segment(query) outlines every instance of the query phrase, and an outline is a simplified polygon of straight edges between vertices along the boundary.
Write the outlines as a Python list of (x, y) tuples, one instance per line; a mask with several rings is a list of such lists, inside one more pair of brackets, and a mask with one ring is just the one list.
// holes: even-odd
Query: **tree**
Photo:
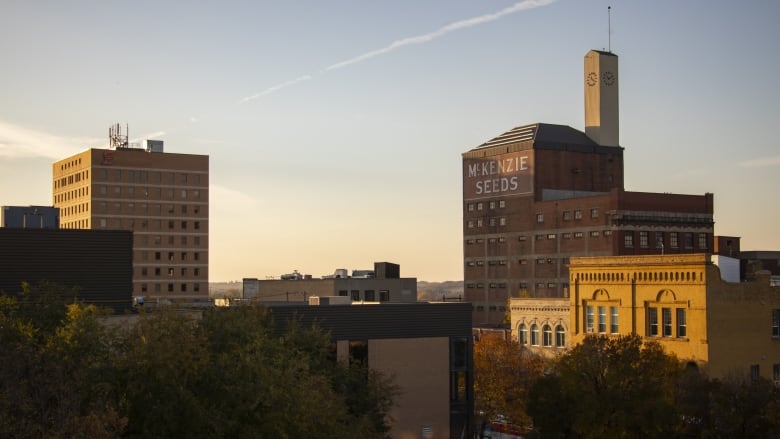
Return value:
[(529, 412), (543, 437), (569, 437), (573, 435), (584, 438), (600, 438), (669, 437), (676, 420), (676, 412), (673, 404), (676, 378), (681, 368), (675, 357), (664, 353), (660, 345), (656, 343), (643, 343), (641, 337), (633, 335), (614, 338), (603, 336), (590, 336), (562, 356), (552, 365), (551, 374), (538, 382), (529, 400)]
[(510, 423), (522, 426), (530, 426), (531, 420), (527, 413), (526, 404), (528, 394), (533, 384), (541, 375), (544, 361), (516, 343), (493, 334), (486, 334), (474, 344), (474, 388), (475, 410), (487, 423), (501, 416)]

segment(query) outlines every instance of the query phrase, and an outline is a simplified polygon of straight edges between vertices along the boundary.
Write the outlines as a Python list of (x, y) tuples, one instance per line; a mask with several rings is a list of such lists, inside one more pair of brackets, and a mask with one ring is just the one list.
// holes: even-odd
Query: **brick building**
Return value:
[(617, 56), (611, 52), (591, 51), (585, 56), (585, 132), (567, 126), (541, 123), (517, 127), (462, 154), (463, 174), (464, 297), (474, 305), (473, 322), (475, 326), (507, 325), (507, 300), (512, 297), (568, 297), (569, 291), (567, 264), (570, 257), (645, 254), (706, 252), (713, 248), (713, 196), (630, 192), (624, 190), (623, 149), (618, 142), (618, 73)]
[(209, 156), (203, 155), (164, 153), (162, 141), (147, 141), (147, 148), (130, 148), (126, 140), (109, 149), (90, 149), (54, 163), (52, 169), (53, 205), (60, 209), (60, 227), (74, 229), (128, 230), (133, 232), (133, 296), (154, 300), (193, 301), (208, 301), (208, 274)]

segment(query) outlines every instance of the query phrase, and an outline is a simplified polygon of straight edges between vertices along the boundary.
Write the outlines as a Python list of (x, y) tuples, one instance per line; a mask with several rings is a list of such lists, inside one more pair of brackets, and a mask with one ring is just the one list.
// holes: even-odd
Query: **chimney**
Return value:
[(585, 126), (585, 133), (592, 140), (602, 146), (619, 146), (619, 115), (618, 76), (618, 56), (611, 52), (591, 50), (586, 55), (584, 59)]

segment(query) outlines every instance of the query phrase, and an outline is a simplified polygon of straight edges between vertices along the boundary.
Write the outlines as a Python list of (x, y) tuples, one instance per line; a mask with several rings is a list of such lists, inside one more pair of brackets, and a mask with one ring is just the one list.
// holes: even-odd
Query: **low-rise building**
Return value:
[(32, 206), (3, 206), (0, 210), (0, 227), (17, 228), (59, 229), (59, 208), (48, 206)]
[(532, 352), (548, 357), (554, 357), (564, 352), (570, 345), (570, 303), (568, 298), (539, 298), (526, 297), (522, 298), (511, 298), (509, 302), (512, 338)]
[(471, 333), (471, 304), (465, 302), (421, 303), (395, 303), (384, 306), (358, 305), (336, 305), (278, 304), (269, 306), (269, 310), (278, 324), (283, 325), (293, 319), (306, 326), (316, 323), (321, 328), (329, 332), (336, 347), (336, 356), (339, 361), (345, 361), (357, 355), (372, 369), (392, 377), (399, 390), (394, 407), (389, 414), (391, 422), (390, 437), (394, 439), (441, 438), (456, 438), (471, 437), (473, 405), (473, 345)]
[(279, 279), (243, 278), (242, 300), (256, 302), (307, 302), (311, 296), (347, 296), (354, 302), (417, 302), (417, 278), (401, 278), (399, 265), (387, 262), (376, 262), (373, 270), (354, 270), (352, 276), (347, 276), (347, 270), (336, 270), (334, 275), (316, 279), (309, 275), (301, 275), (297, 271), (283, 276)]
[(722, 377), (734, 373), (780, 380), (780, 288), (772, 285), (769, 272), (758, 271), (753, 281), (731, 283), (722, 280), (719, 268), (711, 262), (710, 254), (698, 254), (590, 257), (572, 258), (569, 267), (571, 285), (570, 314), (571, 342), (576, 345), (588, 334), (618, 335), (637, 334), (660, 343), (670, 353), (699, 365), (714, 377)]
[(61, 229), (32, 229), (0, 228), (0, 292), (11, 295), (17, 295), (22, 292), (23, 281), (33, 285), (43, 282), (49, 282), (62, 286), (76, 289), (76, 298), (85, 303), (110, 308), (119, 313), (132, 308), (132, 251), (133, 233), (129, 231)]

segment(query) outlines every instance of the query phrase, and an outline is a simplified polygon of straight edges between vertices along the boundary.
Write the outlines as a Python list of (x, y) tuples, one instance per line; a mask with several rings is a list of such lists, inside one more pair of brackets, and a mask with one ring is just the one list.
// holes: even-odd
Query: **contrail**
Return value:
[(312, 79), (311, 75), (305, 75), (295, 79), (273, 86), (253, 95), (242, 98), (239, 103), (245, 103), (252, 100), (256, 99), (262, 96), (267, 95), (274, 92), (286, 87), (293, 85), (300, 82)]
[(405, 46), (424, 43), (445, 35), (451, 32), (475, 26), (496, 20), (510, 14), (543, 6), (553, 3), (556, 0), (525, 0), (492, 14), (488, 14), (451, 23), (442, 27), (435, 31), (426, 34), (410, 37), (395, 41), (386, 47), (365, 53), (352, 58), (332, 65), (323, 70), (328, 71), (352, 65), (377, 56), (385, 54)]
[[(401, 39), (393, 42), (386, 47), (364, 53), (344, 61), (333, 64), (320, 71), (325, 72), (356, 64), (374, 57), (385, 54), (406, 46), (425, 43), (455, 31), (494, 21), (508, 15), (521, 11), (528, 10), (548, 5), (557, 0), (523, 0), (498, 12), (479, 16), (450, 23), (432, 32), (424, 34)], [(238, 103), (245, 103), (303, 81), (312, 79), (311, 75), (306, 75), (274, 86), (254, 95), (245, 97)]]

